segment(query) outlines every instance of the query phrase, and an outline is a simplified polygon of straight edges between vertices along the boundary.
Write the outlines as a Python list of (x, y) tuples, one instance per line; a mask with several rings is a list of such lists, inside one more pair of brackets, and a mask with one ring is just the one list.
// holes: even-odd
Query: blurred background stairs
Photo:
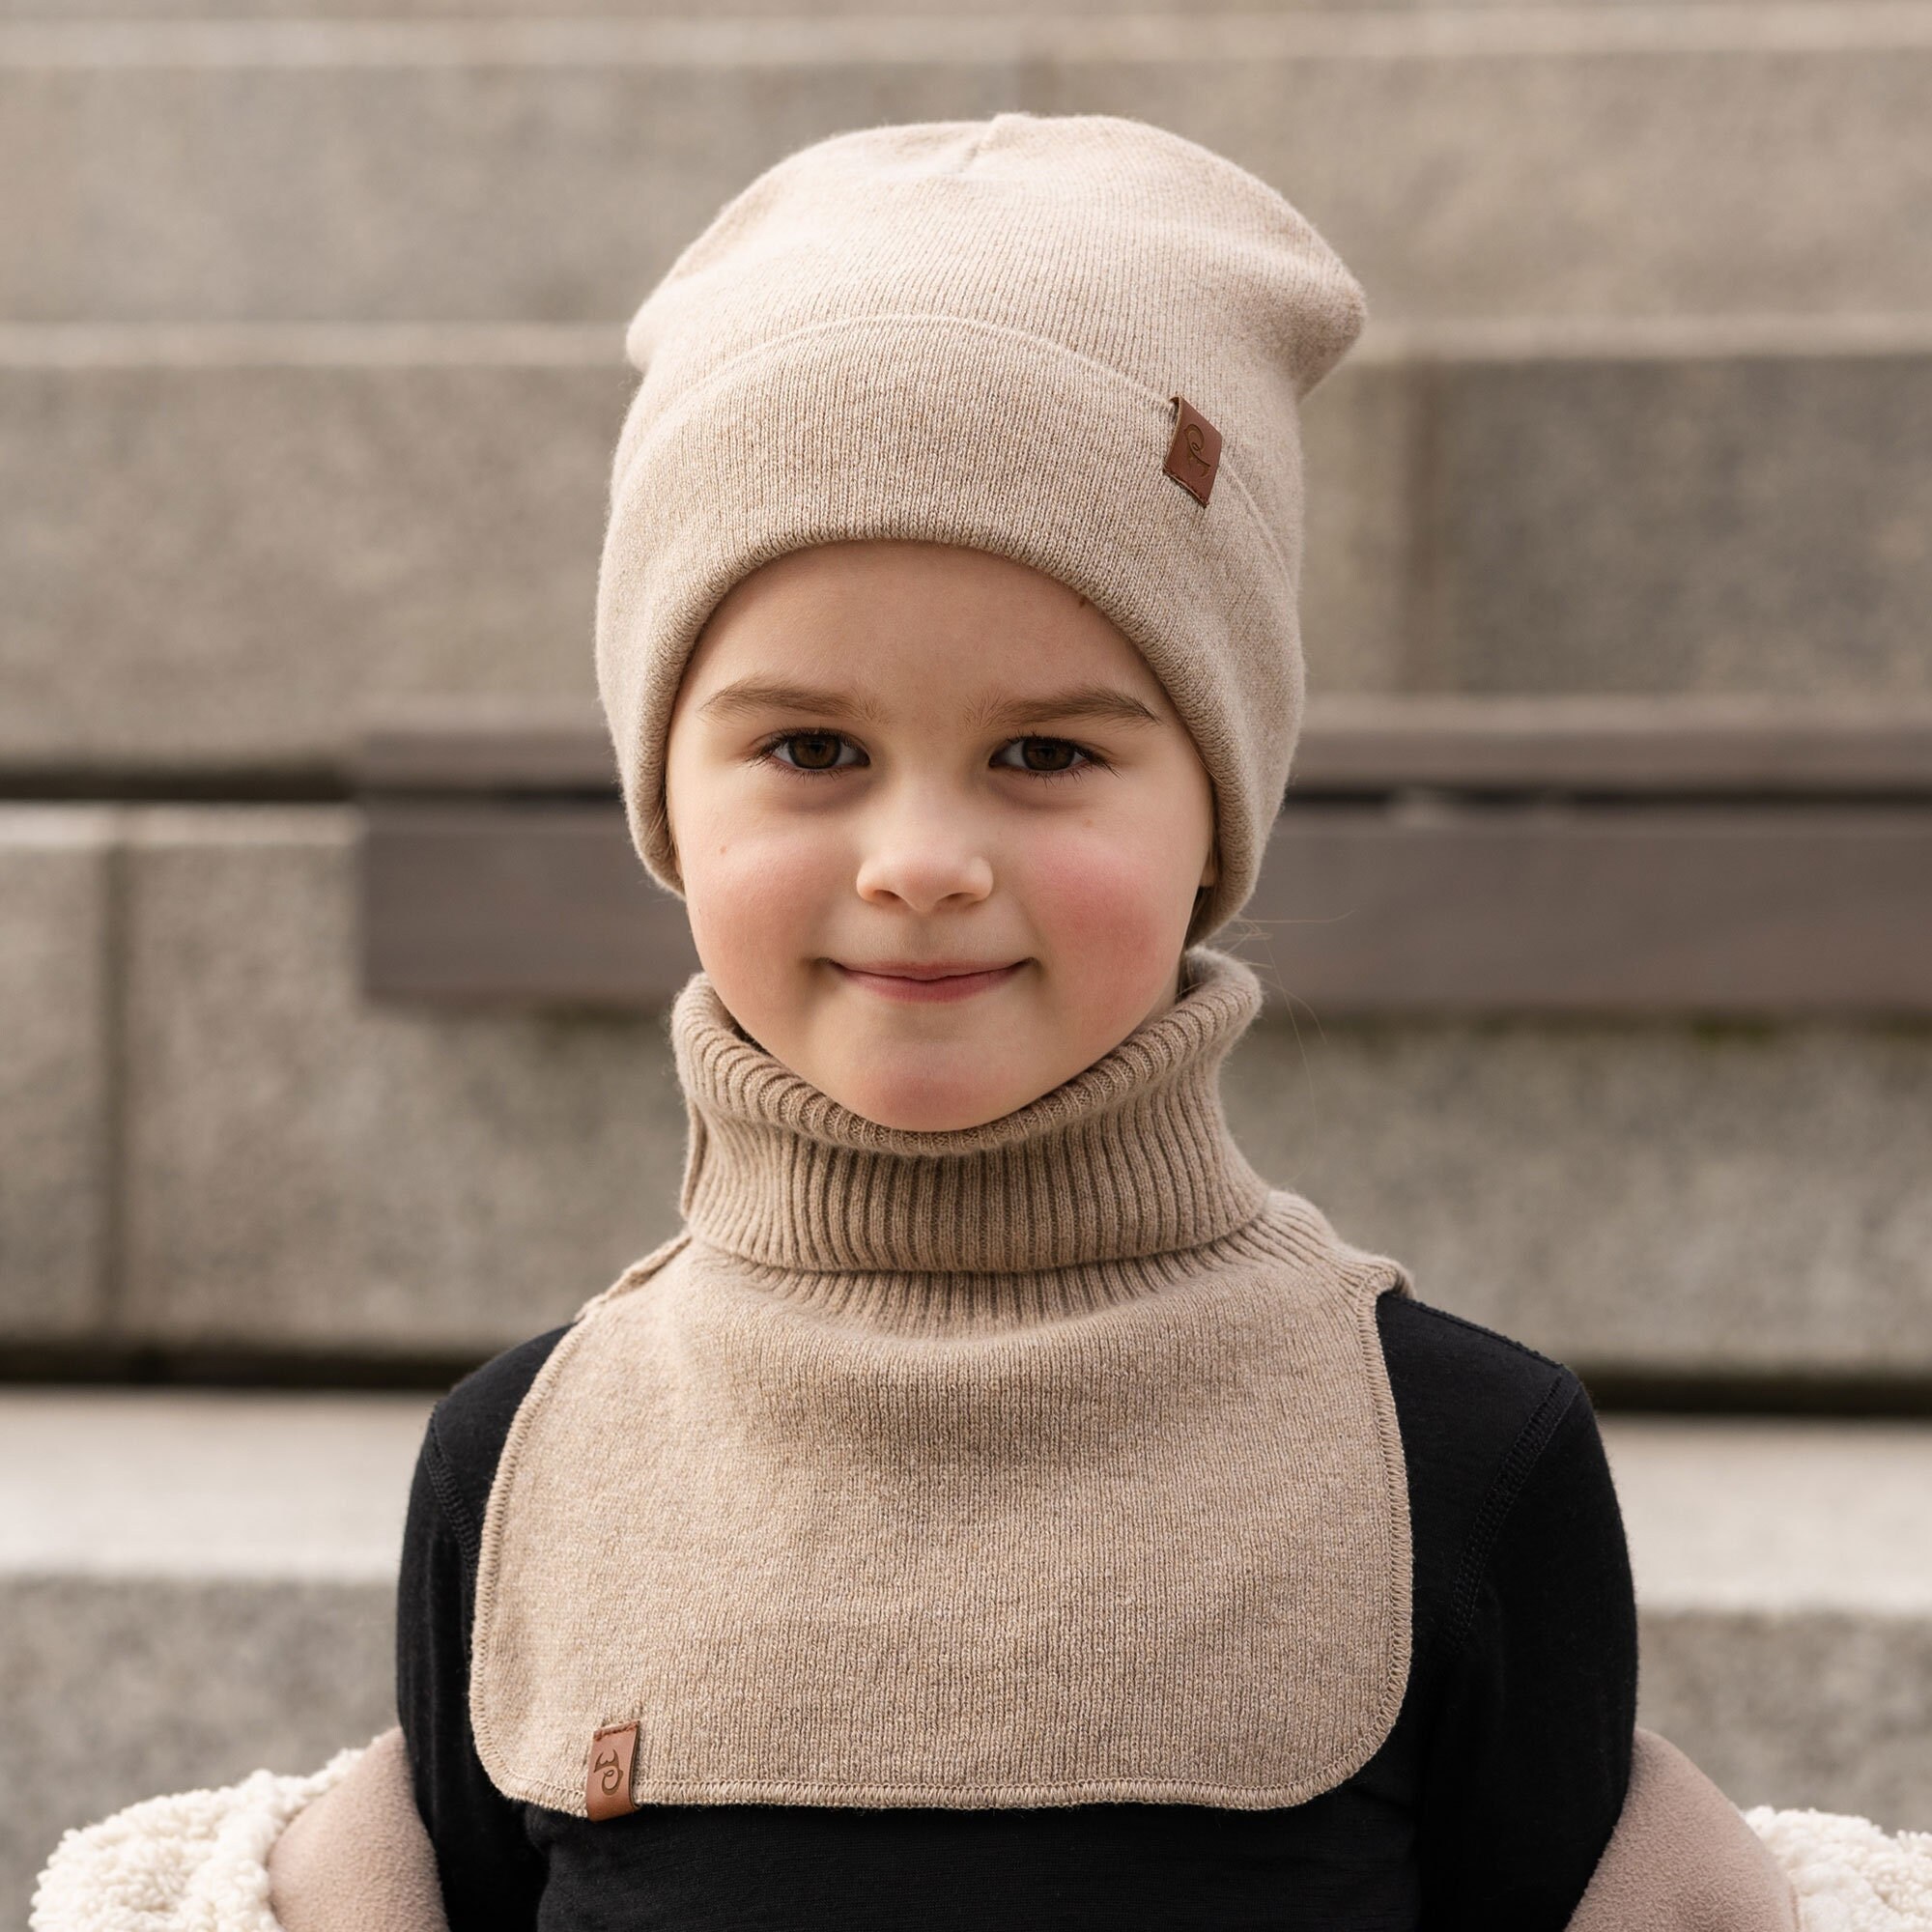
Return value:
[[(685, 1125), (656, 998), (399, 1001), (371, 988), (360, 748), (387, 719), (425, 705), (594, 727), (590, 624), (609, 458), (631, 388), (622, 324), (721, 202), (795, 146), (857, 125), (1019, 110), (1133, 114), (1199, 139), (1264, 176), (1309, 215), (1367, 286), (1373, 320), (1357, 351), (1310, 400), (1306, 641), (1316, 704), (1600, 699), (1923, 723), (1932, 710), (1932, 0), (1610, 0), (1325, 7), (753, 6), (579, 18), (538, 0), (286, 7), (275, 0), (0, 0), (0, 1929), (24, 1926), (26, 1888), (61, 1830), (155, 1792), (316, 1764), (389, 1721), (390, 1577), (410, 1465), (429, 1401), (469, 1365), (562, 1319), (673, 1228)], [(1409, 1261), (1422, 1293), (1571, 1362), (1603, 1412), (1638, 1558), (1644, 1713), (1745, 1804), (1815, 1804), (1932, 1829), (1932, 976), (1918, 1000), (1830, 999), (1776, 1010), (1278, 1000), (1229, 1067), (1230, 1115), (1258, 1167), (1321, 1203), (1346, 1236)], [(1244, 945), (1293, 992), (1294, 894), (1281, 889)], [(1885, 834), (1932, 822), (1932, 770), (1882, 786)], [(1778, 942), (1833, 955), (1798, 896)], [(1912, 960), (1932, 881), (1892, 921)], [(1428, 784), (1381, 788), (1395, 814), (1442, 802)]]

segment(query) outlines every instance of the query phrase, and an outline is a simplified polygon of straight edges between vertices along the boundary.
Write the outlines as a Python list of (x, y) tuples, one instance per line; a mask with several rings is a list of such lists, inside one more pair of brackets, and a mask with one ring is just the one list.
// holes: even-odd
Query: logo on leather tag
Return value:
[(1205, 506), (1208, 502), (1217, 472), (1222, 444), (1222, 435), (1183, 398), (1177, 394), (1170, 398), (1179, 408), (1174, 436), (1163, 467), (1166, 473), (1189, 491)]
[(589, 1820), (600, 1821), (634, 1811), (631, 1788), (639, 1727), (635, 1721), (597, 1729), (591, 1739), (586, 1776), (586, 1807)]

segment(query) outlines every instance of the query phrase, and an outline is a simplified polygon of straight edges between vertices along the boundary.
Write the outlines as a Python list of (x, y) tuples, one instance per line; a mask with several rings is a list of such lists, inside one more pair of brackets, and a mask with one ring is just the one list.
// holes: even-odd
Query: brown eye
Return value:
[(1081, 748), (1068, 741), (1040, 737), (1012, 740), (1021, 752), (1022, 764), (1008, 769), (1020, 769), (1042, 775), (1069, 774), (1082, 768), (1074, 760), (1086, 760), (1090, 757)]
[(803, 732), (789, 734), (774, 743), (770, 751), (786, 753), (781, 761), (803, 771), (827, 771), (837, 768), (844, 741), (838, 734), (824, 732)]

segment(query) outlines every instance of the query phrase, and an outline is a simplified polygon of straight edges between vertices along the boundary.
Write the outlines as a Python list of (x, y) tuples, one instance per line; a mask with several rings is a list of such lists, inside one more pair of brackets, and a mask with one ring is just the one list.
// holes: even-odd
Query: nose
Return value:
[(961, 908), (984, 899), (993, 888), (993, 867), (967, 817), (931, 807), (908, 806), (878, 815), (855, 882), (860, 895), (876, 904), (893, 903), (923, 916), (944, 908)]

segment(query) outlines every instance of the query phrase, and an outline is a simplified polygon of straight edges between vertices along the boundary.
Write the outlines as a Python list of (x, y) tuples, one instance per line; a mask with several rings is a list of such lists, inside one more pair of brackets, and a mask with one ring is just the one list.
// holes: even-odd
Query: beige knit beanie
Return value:
[(677, 259), (628, 326), (626, 356), (642, 373), (616, 447), (597, 604), (597, 670), (636, 846), (654, 878), (681, 892), (664, 810), (665, 737), (683, 668), (708, 613), (739, 579), (789, 550), (846, 539), (917, 538), (995, 552), (1054, 577), (1093, 601), (1142, 652), (1193, 737), (1215, 792), (1220, 867), (1186, 933), (1197, 944), (1236, 914), (1251, 893), (1301, 724), (1304, 680), (1296, 609), (1303, 531), (1298, 403), (1356, 340), (1366, 314), (1361, 287), (1305, 218), (1262, 180), (1188, 139), (1130, 118), (1010, 113), (985, 120), (883, 126), (841, 134), (795, 152), (750, 184)]

